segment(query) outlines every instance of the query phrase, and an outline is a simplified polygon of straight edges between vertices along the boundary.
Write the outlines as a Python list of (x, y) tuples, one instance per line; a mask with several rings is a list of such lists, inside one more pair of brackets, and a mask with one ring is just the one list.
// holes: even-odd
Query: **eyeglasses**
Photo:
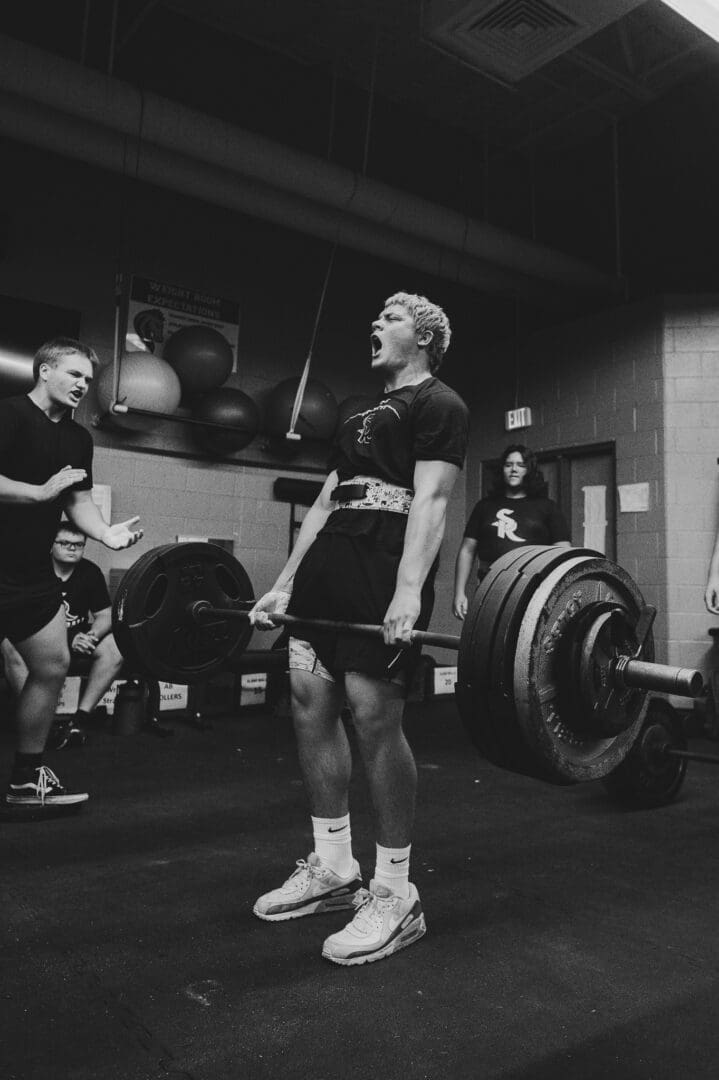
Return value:
[(55, 543), (59, 546), (69, 549), (82, 549), (85, 545), (85, 541), (74, 541), (56, 540)]

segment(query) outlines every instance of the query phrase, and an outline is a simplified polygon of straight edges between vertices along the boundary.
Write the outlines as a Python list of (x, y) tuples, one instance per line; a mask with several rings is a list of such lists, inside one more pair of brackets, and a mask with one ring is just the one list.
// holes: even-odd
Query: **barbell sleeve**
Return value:
[(615, 680), (622, 686), (690, 697), (698, 697), (703, 689), (703, 677), (699, 671), (625, 657), (621, 657), (617, 660), (614, 673)]

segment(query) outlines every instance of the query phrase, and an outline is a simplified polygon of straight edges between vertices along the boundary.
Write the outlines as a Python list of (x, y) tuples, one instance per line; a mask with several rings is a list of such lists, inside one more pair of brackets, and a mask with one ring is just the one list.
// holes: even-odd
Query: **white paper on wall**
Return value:
[(620, 512), (645, 512), (649, 510), (649, 484), (646, 482), (633, 484), (619, 485), (618, 489), (619, 497), (619, 506)]
[(591, 485), (582, 488), (584, 495), (584, 533), (583, 546), (601, 553), (606, 553), (606, 529), (607, 525), (606, 510), (606, 485)]

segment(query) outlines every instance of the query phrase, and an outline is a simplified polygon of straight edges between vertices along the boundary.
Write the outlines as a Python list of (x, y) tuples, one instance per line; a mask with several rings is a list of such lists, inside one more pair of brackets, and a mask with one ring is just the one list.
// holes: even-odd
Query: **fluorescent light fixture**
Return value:
[(719, 41), (719, 0), (663, 0), (664, 3), (716, 41)]

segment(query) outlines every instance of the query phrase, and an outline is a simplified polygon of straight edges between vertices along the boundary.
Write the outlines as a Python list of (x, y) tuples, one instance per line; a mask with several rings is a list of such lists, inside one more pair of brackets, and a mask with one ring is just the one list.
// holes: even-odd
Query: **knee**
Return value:
[(401, 725), (397, 725), (384, 711), (379, 711), (368, 708), (356, 708), (352, 710), (353, 722), (356, 735), (365, 757), (371, 757), (396, 742), (397, 738), (401, 736)]
[(43, 656), (28, 666), (29, 676), (38, 681), (45, 683), (51, 683), (56, 682), (61, 684), (67, 675), (70, 665), (70, 655), (69, 648), (47, 651)]

